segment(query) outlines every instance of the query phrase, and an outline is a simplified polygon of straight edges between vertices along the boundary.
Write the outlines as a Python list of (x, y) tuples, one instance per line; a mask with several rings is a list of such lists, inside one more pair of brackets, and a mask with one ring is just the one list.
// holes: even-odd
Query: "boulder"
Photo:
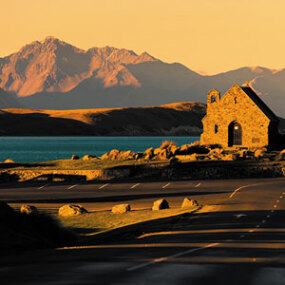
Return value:
[(82, 158), (82, 160), (91, 160), (98, 159), (96, 155), (84, 155)]
[(181, 146), (180, 145), (179, 152), (180, 153), (181, 153), (184, 154), (182, 153), (187, 154), (188, 153), (188, 149), (189, 149), (191, 145), (190, 144), (186, 144)]
[(80, 158), (78, 157), (80, 156), (73, 154), (71, 158), (71, 160), (78, 160)]
[(254, 157), (256, 158), (260, 158), (264, 157), (265, 153), (264, 149), (257, 149), (254, 153)]
[(144, 158), (147, 160), (151, 160), (154, 156), (154, 149), (152, 146), (150, 149), (149, 147), (146, 151), (145, 149), (144, 156)]
[(9, 159), (9, 158), (5, 160), (4, 163), (15, 163), (15, 161), (11, 159)]
[(109, 152), (106, 153), (101, 156), (101, 158), (102, 160), (109, 159)]
[(59, 208), (59, 213), (58, 211), (59, 216), (68, 217), (73, 216), (77, 216), (83, 214), (88, 213), (88, 212), (85, 208), (80, 205), (68, 204), (70, 205), (65, 205)]
[(166, 141), (163, 141), (160, 147), (158, 148), (162, 150), (164, 149), (168, 149), (169, 150), (174, 147), (174, 148), (178, 148), (177, 147), (175, 143), (176, 142), (170, 141), (164, 140)]
[(157, 156), (162, 150), (159, 148), (155, 148), (153, 151), (154, 156)]
[(281, 160), (285, 160), (285, 149), (281, 151), (279, 155), (280, 159)]
[(254, 154), (250, 151), (245, 149), (241, 149), (243, 150), (238, 151), (239, 157), (242, 158), (248, 158)]
[(116, 149), (112, 149), (114, 150), (111, 150), (108, 154), (109, 159), (114, 160), (116, 160), (118, 156), (118, 155), (120, 152), (120, 151)]
[(197, 207), (199, 205), (197, 201), (195, 200), (190, 199), (188, 198), (184, 198), (183, 202), (181, 206), (183, 208), (190, 208)]
[(171, 145), (169, 149), (170, 155), (173, 156), (179, 153), (180, 147), (178, 147), (175, 145)]
[(165, 160), (168, 159), (168, 153), (166, 149), (161, 150), (158, 154), (157, 157), (157, 158), (161, 160)]
[(221, 148), (213, 148), (215, 149), (211, 149), (209, 153), (209, 155), (214, 154), (219, 155), (224, 154), (224, 150)]
[(166, 199), (162, 199), (155, 201), (153, 204), (152, 210), (154, 211), (159, 210), (165, 209), (169, 209), (169, 205)]
[(129, 149), (128, 151), (119, 151), (119, 153), (117, 155), (117, 159), (122, 160), (126, 160), (131, 159), (133, 158), (132, 153)]
[(229, 153), (231, 154), (227, 154), (222, 157), (222, 160), (229, 161), (234, 161), (238, 159), (239, 158), (239, 154)]
[(36, 207), (31, 205), (22, 205), (20, 209), (20, 212), (23, 213), (28, 214), (26, 215), (34, 214), (38, 214), (38, 211)]
[(114, 205), (116, 206), (112, 207), (112, 213), (115, 214), (122, 214), (127, 212), (131, 210), (131, 206), (128, 204), (120, 204), (118, 205)]

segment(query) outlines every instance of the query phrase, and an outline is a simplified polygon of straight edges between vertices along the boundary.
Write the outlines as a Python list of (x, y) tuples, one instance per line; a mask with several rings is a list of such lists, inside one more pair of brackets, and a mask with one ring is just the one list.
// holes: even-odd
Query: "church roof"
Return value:
[(250, 87), (247, 87), (241, 86), (241, 88), (251, 99), (259, 108), (271, 121), (279, 121), (278, 117), (273, 113), (273, 112), (260, 98)]

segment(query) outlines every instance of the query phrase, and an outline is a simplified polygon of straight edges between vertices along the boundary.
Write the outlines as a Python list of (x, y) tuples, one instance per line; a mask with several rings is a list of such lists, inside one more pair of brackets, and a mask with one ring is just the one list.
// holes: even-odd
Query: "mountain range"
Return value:
[[(196, 102), (206, 102), (207, 92), (214, 87), (223, 93), (235, 83), (242, 84), (248, 80), (252, 87), (278, 116), (285, 116), (285, 69), (275, 70), (263, 67), (244, 67), (234, 70), (210, 76), (200, 74), (179, 63), (166, 63), (152, 56), (146, 52), (138, 55), (134, 51), (106, 46), (102, 48), (91, 48), (85, 51), (53, 37), (48, 37), (44, 40), (33, 42), (23, 47), (17, 52), (0, 59), (0, 108), (19, 107), (24, 106), (28, 108), (47, 109), (55, 109), (111, 108), (118, 107), (159, 105), (168, 103), (189, 101)], [(2, 105), (4, 100), (6, 105)]]

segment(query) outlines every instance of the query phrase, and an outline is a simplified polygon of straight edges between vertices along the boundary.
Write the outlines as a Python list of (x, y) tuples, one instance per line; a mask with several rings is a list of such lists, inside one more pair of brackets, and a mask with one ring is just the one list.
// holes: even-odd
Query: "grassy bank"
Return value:
[(114, 229), (147, 221), (155, 220), (168, 217), (174, 216), (192, 211), (195, 209), (191, 209), (173, 208), (157, 211), (153, 211), (150, 209), (132, 211), (122, 214), (118, 215), (114, 214), (110, 211), (104, 211), (89, 213), (83, 215), (71, 217), (59, 217), (61, 224), (80, 234), (92, 234)]

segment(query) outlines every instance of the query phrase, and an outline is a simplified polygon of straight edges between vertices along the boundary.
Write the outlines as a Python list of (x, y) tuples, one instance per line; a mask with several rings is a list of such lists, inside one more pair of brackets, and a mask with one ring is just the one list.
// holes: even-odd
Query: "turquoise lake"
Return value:
[(169, 140), (174, 141), (177, 145), (181, 145), (193, 142), (199, 140), (199, 137), (0, 137), (0, 161), (10, 158), (18, 162), (36, 162), (70, 158), (74, 154), (81, 156), (88, 154), (93, 154), (100, 156), (112, 149), (125, 150), (130, 150), (136, 152), (141, 152), (150, 147), (158, 147), (165, 140)]

